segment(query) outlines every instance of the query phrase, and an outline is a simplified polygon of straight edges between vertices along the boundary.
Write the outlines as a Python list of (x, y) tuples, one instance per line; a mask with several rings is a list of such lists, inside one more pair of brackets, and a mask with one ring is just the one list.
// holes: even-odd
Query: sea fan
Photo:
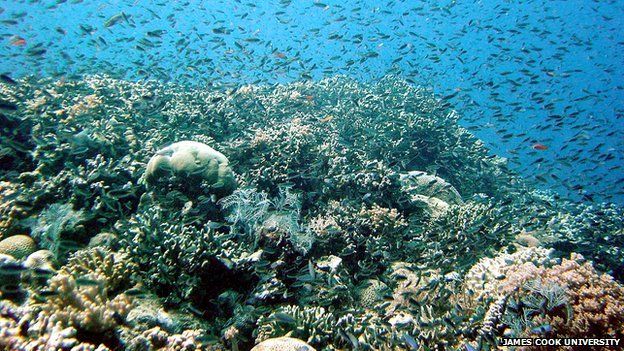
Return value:
[(70, 231), (79, 223), (84, 219), (82, 211), (77, 211), (73, 210), (72, 205), (68, 204), (54, 203), (41, 212), (37, 220), (30, 223), (31, 231), (31, 236), (38, 242), (39, 246), (43, 247), (53, 252), (57, 259), (60, 259), (63, 252), (63, 248), (67, 246), (62, 237), (63, 232)]
[(258, 224), (262, 222), (266, 217), (272, 202), (268, 199), (268, 195), (264, 192), (260, 192), (252, 188), (243, 188), (235, 190), (231, 195), (223, 198), (218, 202), (224, 210), (228, 210), (229, 214), (225, 218), (235, 226), (242, 227), (244, 233), (251, 235)]

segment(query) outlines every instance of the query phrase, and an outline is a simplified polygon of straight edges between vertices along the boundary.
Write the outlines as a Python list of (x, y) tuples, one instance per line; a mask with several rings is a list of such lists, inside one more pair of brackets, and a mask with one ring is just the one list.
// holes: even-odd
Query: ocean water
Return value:
[[(146, 1), (0, 1), (0, 122), (0, 349), (223, 350), (486, 350), (500, 348), (510, 337), (593, 338), (620, 340), (624, 334), (624, 230), (622, 205), (624, 201), (624, 3), (616, 1)], [(607, 301), (592, 311), (595, 301)]]
[[(5, 45), (0, 48), (5, 72), (15, 76), (34, 75), (68, 77), (75, 75), (107, 73), (131, 79), (154, 79), (199, 85), (225, 81), (233, 84), (289, 82), (344, 74), (365, 81), (374, 81), (387, 74), (396, 74), (446, 97), (453, 108), (461, 111), (462, 123), (489, 145), (493, 154), (509, 158), (515, 168), (542, 188), (556, 190), (566, 197), (621, 202), (622, 198), (622, 80), (622, 5), (616, 1), (533, 1), (509, 2), (502, 1), (386, 2), (201, 2), (84, 2), (3, 1), (3, 21), (3, 34)], [(45, 54), (29, 56), (27, 50), (38, 45), (46, 50)], [(123, 13), (126, 17), (106, 28), (106, 20)], [(10, 45), (11, 36), (25, 38), (25, 46)], [(531, 148), (536, 142), (548, 146), (548, 150), (537, 152)]]

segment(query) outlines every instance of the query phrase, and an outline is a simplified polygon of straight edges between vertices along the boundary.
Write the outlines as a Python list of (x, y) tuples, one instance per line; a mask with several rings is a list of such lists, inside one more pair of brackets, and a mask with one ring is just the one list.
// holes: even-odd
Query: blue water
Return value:
[[(586, 201), (624, 202), (623, 144), (624, 140), (624, 67), (624, 3), (616, 1), (366, 1), (247, 1), (62, 1), (0, 1), (2, 72), (16, 78), (30, 75), (72, 79), (84, 74), (108, 74), (129, 79), (155, 79), (193, 85), (217, 84), (282, 83), (343, 74), (365, 81), (375, 80), (387, 74), (399, 75), (412, 83), (429, 87), (461, 114), (461, 122), (489, 146), (492, 153), (507, 157), (512, 167), (542, 188), (557, 191), (563, 196)], [(39, 44), (47, 51), (40, 55), (29, 55), (27, 50)], [(116, 24), (106, 27), (107, 19), (122, 13)], [(25, 46), (13, 45), (16, 35), (25, 40)], [(547, 150), (534, 150), (535, 143), (545, 145)]]

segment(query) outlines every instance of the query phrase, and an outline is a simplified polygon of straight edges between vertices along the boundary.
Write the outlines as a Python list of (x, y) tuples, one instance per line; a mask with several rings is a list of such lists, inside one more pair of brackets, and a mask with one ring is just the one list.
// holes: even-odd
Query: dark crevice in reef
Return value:
[(120, 351), (124, 349), (124, 348), (115, 331), (112, 331), (100, 333), (92, 332), (79, 328), (77, 328), (76, 335), (76, 339), (82, 342), (88, 343), (94, 345), (103, 345), (107, 347), (113, 351)]

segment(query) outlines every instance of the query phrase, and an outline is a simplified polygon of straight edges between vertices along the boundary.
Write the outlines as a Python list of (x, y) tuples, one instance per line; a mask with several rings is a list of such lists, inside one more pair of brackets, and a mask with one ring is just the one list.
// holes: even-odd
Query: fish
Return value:
[(25, 39), (19, 36), (15, 36), (11, 38), (10, 45), (13, 46), (25, 46), (27, 43)]
[(58, 296), (59, 292), (54, 290), (41, 290), (36, 292), (37, 295), (43, 298), (48, 298), (56, 296)]
[(552, 331), (552, 327), (549, 323), (545, 323), (531, 329), (531, 332), (535, 334), (544, 334), (548, 333)]
[(351, 333), (350, 332), (346, 332), (346, 335), (348, 339), (351, 343), (353, 347), (353, 350), (358, 350), (360, 346), (358, 339)]
[(537, 150), (543, 151), (548, 149), (548, 146), (545, 145), (540, 143), (536, 143), (532, 145), (532, 149)]
[(127, 18), (124, 12), (121, 12), (117, 14), (112, 16), (107, 20), (105, 21), (104, 26), (104, 27), (108, 28), (113, 26), (119, 23), (123, 20), (125, 20), (127, 23)]
[(407, 333), (403, 333), (403, 338), (405, 342), (410, 349), (411, 350), (418, 350), (419, 345), (417, 341), (409, 334)]
[(33, 270), (32, 268), (32, 273), (35, 277), (44, 278), (49, 278), (53, 276), (56, 272), (52, 270), (43, 268), (34, 268)]
[(103, 282), (99, 280), (93, 279), (86, 277), (78, 277), (80, 278), (76, 278), (75, 283), (76, 281), (77, 286), (82, 287), (86, 286), (87, 287), (99, 286), (103, 284)]
[(124, 294), (131, 297), (144, 297), (146, 294), (146, 292), (141, 289), (137, 288), (134, 288), (124, 291)]
[(5, 262), (1, 264), (0, 265), (0, 274), (10, 275), (19, 274), (29, 269), (20, 263), (9, 262)]
[(292, 316), (286, 313), (281, 312), (277, 312), (270, 315), (269, 319), (274, 320), (281, 323), (288, 324), (296, 324), (297, 322)]
[(9, 75), (5, 74), (0, 74), (0, 80), (5, 83), (8, 84), (13, 85), (17, 85), (17, 82), (10, 77)]

